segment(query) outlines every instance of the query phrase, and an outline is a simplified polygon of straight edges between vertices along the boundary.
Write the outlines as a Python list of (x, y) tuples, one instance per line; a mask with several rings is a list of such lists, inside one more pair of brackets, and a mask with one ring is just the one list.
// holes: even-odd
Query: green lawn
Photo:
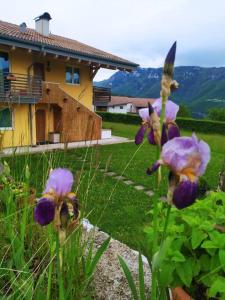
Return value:
[[(13, 174), (20, 180), (26, 164), (30, 166), (32, 176), (31, 181), (32, 186), (36, 187), (40, 196), (43, 189), (48, 170), (52, 167), (66, 167), (71, 169), (75, 175), (76, 179), (76, 187), (81, 204), (91, 222), (98, 225), (101, 229), (109, 233), (114, 237), (124, 242), (137, 249), (142, 248), (143, 234), (143, 228), (150, 218), (147, 214), (152, 204), (153, 197), (158, 197), (166, 194), (167, 187), (166, 180), (168, 171), (163, 168), (163, 180), (159, 189), (160, 190), (156, 190), (156, 181), (155, 176), (150, 177), (145, 174), (146, 168), (154, 162), (156, 158), (156, 148), (150, 145), (146, 142), (142, 145), (138, 147), (132, 142), (123, 144), (101, 146), (63, 151), (55, 151), (47, 153), (19, 156), (13, 156), (7, 159), (10, 165)], [(211, 188), (215, 189), (218, 183), (218, 175), (223, 163), (225, 154), (225, 136), (200, 134), (198, 136), (202, 138), (210, 144), (212, 152), (212, 158), (205, 176)], [(138, 184), (142, 184), (148, 189), (154, 190), (155, 194), (150, 198), (142, 191), (136, 191), (133, 187), (106, 176), (99, 169), (104, 168), (122, 175)], [(104, 128), (112, 128), (113, 134), (126, 137), (133, 138), (137, 130), (137, 126), (112, 123), (104, 123)], [(184, 132), (183, 134), (192, 134)]]

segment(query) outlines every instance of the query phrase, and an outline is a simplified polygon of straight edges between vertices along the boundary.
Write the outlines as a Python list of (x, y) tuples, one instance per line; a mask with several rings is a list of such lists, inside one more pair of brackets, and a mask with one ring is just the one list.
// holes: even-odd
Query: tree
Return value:
[(208, 114), (208, 118), (214, 120), (221, 121), (225, 122), (225, 108), (213, 108), (209, 110)]
[(178, 115), (176, 116), (181, 117), (191, 117), (191, 112), (189, 108), (185, 105), (184, 104), (180, 104), (179, 110), (178, 113)]

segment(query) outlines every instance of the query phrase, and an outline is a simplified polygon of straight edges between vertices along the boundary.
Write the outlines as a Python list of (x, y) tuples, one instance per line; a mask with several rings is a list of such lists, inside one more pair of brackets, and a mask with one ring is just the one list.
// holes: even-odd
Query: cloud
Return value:
[[(112, 1), (98, 0), (65, 0), (62, 2), (58, 0), (41, 0), (37, 1), (20, 0), (13, 3), (13, 10), (11, 7), (12, 3), (8, 0), (1, 3), (0, 19), (19, 24), (25, 20), (29, 27), (34, 27), (34, 23), (33, 18), (47, 10), (52, 15), (51, 30), (53, 33), (73, 38), (101, 49), (133, 61), (144, 67), (158, 67), (162, 66), (164, 58), (173, 41), (177, 40), (178, 44), (176, 65), (225, 66), (225, 61), (224, 57), (225, 49), (225, 36), (223, 30), (225, 23), (224, 13), (225, 9), (225, 0), (219, 0), (214, 1), (208, 0), (116, 0)], [(102, 79), (110, 73), (107, 71), (102, 73)], [(101, 79), (100, 71), (97, 78)]]

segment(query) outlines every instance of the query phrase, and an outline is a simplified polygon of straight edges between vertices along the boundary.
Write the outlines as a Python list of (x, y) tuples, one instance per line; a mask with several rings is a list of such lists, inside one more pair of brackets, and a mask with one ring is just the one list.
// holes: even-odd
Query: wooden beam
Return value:
[(95, 68), (91, 68), (90, 71), (90, 80), (93, 80), (95, 76), (100, 68), (101, 67), (97, 67)]
[(32, 53), (32, 49), (28, 49), (28, 53), (31, 54)]
[(67, 56), (66, 61), (69, 61), (70, 60), (70, 56)]
[(16, 47), (17, 46), (12, 46), (11, 49), (13, 51), (15, 51)]
[(57, 54), (53, 57), (56, 59), (59, 57)]

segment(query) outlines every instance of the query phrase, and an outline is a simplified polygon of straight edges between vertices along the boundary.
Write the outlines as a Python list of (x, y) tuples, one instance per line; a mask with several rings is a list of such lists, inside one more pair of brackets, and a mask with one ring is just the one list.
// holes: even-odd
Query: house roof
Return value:
[(122, 96), (111, 96), (111, 100), (108, 104), (107, 106), (111, 106), (122, 105), (130, 103), (134, 105), (137, 108), (148, 107), (148, 103), (152, 103), (151, 104), (156, 100), (152, 98), (137, 98)]
[(52, 34), (45, 36), (39, 33), (35, 30), (27, 27), (25, 32), (21, 32), (20, 27), (17, 25), (2, 21), (0, 21), (0, 44), (4, 44), (8, 45), (21, 47), (53, 54), (65, 56), (68, 56), (72, 58), (89, 61), (100, 64), (104, 64), (106, 68), (112, 67), (119, 68), (130, 71), (136, 68), (138, 65), (132, 62), (111, 54), (87, 45), (78, 41), (64, 37)]

